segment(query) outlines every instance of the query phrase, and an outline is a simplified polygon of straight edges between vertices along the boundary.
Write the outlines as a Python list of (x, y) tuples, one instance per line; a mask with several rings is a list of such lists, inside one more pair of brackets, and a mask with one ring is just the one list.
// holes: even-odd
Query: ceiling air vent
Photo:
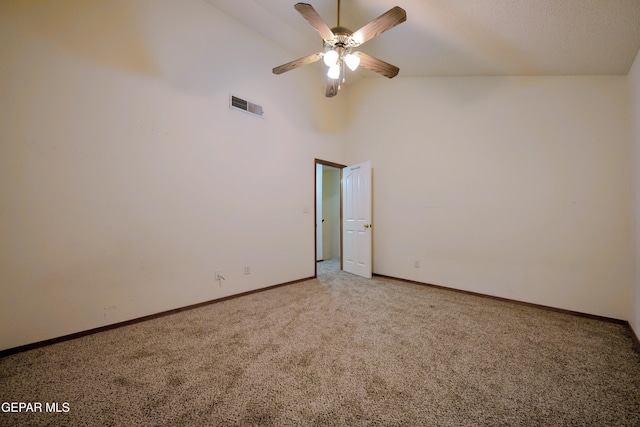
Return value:
[(262, 106), (255, 104), (230, 94), (230, 108), (238, 109), (242, 111), (259, 117), (263, 117), (263, 110)]

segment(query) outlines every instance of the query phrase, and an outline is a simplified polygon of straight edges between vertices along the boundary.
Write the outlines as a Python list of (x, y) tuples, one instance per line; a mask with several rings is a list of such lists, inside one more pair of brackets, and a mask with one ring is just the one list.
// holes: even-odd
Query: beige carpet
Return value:
[[(319, 278), (254, 294), (165, 317), (10, 356), (0, 359), (0, 395), (2, 402), (41, 402), (44, 412), (0, 413), (0, 425), (110, 426), (153, 425), (280, 425), (575, 426), (638, 426), (640, 422), (640, 356), (625, 326), (382, 278), (366, 280), (335, 270), (335, 262), (319, 263)], [(46, 412), (45, 402), (68, 403), (68, 412)]]

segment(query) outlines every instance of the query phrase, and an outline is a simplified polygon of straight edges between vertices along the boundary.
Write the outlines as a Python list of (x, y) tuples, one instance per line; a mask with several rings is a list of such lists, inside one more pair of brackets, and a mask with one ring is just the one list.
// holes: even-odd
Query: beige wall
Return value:
[(371, 160), (374, 173), (374, 272), (403, 278), (598, 315), (627, 319), (631, 310), (630, 298), (633, 277), (630, 146), (627, 77), (427, 78), (367, 79), (351, 89), (347, 157), (349, 163)]
[(635, 249), (635, 263), (636, 271), (633, 292), (633, 308), (629, 320), (637, 336), (640, 336), (640, 258), (639, 254), (640, 246), (640, 224), (638, 221), (640, 217), (640, 52), (639, 52), (629, 73), (629, 79), (631, 96), (632, 114), (632, 127), (634, 142), (634, 153), (633, 160), (635, 176), (634, 177), (634, 189)]
[[(311, 67), (277, 77), (270, 70), (293, 57), (202, 1), (169, 1), (143, 0), (27, 2), (16, 0), (0, 3), (0, 242), (0, 350), (313, 275), (314, 203), (314, 157), (342, 162), (343, 151), (338, 137), (344, 129), (341, 101), (322, 98), (316, 74)], [(230, 91), (262, 105), (266, 116), (261, 119), (227, 108)], [(227, 280), (220, 284), (214, 281), (214, 270), (221, 270)], [(244, 265), (251, 266), (252, 275), (244, 275)]]
[[(278, 77), (270, 69), (293, 57), (202, 1), (141, 0), (28, 2), (15, 0), (0, 2), (0, 244), (0, 350), (313, 275), (313, 158), (348, 163), (371, 160), (374, 168), (374, 272), (594, 314), (627, 319), (639, 330), (640, 282), (636, 277), (634, 307), (630, 304), (633, 288), (631, 153), (628, 80), (637, 106), (640, 82), (638, 59), (631, 77), (365, 79), (330, 101), (321, 96), (317, 68), (307, 67)], [(229, 92), (263, 105), (266, 115), (262, 120), (227, 108)], [(212, 278), (217, 269), (228, 279), (219, 285)], [(640, 126), (636, 109), (633, 124)], [(253, 274), (242, 274), (248, 264)]]

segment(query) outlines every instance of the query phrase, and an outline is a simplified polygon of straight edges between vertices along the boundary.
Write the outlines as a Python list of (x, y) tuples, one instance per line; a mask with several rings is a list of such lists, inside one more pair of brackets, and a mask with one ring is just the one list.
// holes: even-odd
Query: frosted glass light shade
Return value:
[(334, 50), (329, 50), (324, 54), (324, 58), (323, 58), (326, 65), (330, 67), (336, 64), (337, 61), (339, 57), (339, 53)]
[(344, 61), (349, 68), (353, 71), (354, 71), (358, 68), (360, 61), (359, 55), (349, 54), (344, 58)]
[(335, 64), (331, 66), (330, 67), (328, 71), (327, 76), (332, 79), (338, 79), (340, 75), (340, 68), (339, 64)]

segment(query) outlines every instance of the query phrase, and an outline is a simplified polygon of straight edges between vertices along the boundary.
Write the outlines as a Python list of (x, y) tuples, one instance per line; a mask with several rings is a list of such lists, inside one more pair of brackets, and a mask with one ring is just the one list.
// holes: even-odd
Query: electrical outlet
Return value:
[(420, 264), (419, 260), (415, 260), (414, 263), (414, 268), (420, 268)]
[(249, 266), (245, 266), (244, 269), (244, 274), (247, 275), (251, 274), (251, 267)]

